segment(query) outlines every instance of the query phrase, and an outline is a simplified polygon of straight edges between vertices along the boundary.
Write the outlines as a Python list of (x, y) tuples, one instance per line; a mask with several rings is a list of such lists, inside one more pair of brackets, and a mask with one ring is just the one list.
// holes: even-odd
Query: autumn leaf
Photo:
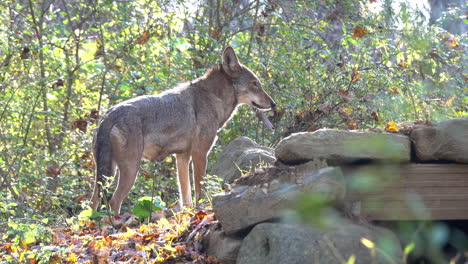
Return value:
[(446, 47), (451, 48), (455, 48), (459, 46), (459, 44), (455, 38), (451, 38), (453, 39), (446, 40), (445, 45)]
[(366, 238), (361, 238), (361, 243), (368, 248), (371, 249), (375, 247), (374, 242), (373, 242)]
[(361, 75), (358, 70), (357, 68), (353, 68), (352, 77), (351, 83), (355, 83), (356, 82), (360, 79)]
[(353, 108), (347, 107), (343, 107), (343, 110), (350, 115), (353, 113)]
[(140, 175), (146, 179), (149, 180), (147, 179), (151, 179), (151, 175), (152, 175), (150, 171), (148, 169), (144, 169), (144, 168), (140, 170)]
[(88, 123), (86, 119), (80, 118), (80, 119), (73, 121), (73, 128), (74, 130), (77, 129), (84, 133), (88, 132), (87, 131), (87, 129)]
[(357, 128), (358, 124), (358, 122), (354, 121), (350, 122), (347, 122), (346, 124), (348, 129), (353, 130)]
[(214, 29), (211, 29), (209, 33), (210, 37), (213, 38), (213, 39), (218, 41), (221, 40), (221, 33), (218, 31)]
[(453, 101), (455, 98), (455, 96), (453, 96), (449, 98), (444, 104), (445, 106), (450, 107), (452, 106)]
[(360, 26), (358, 26), (353, 29), (353, 33), (352, 37), (355, 38), (361, 38), (366, 34), (369, 32), (364, 28)]
[(390, 86), (390, 92), (391, 94), (398, 95), (399, 93), (398, 88), (396, 86), (392, 86), (391, 88)]
[(149, 39), (150, 38), (150, 34), (149, 31), (144, 31), (137, 39), (137, 43), (140, 45), (144, 45)]
[(52, 178), (56, 178), (60, 173), (61, 169), (53, 162), (52, 163), (48, 163), (47, 166), (46, 170), (46, 174), (52, 177)]
[(70, 253), (69, 253), (67, 258), (64, 260), (74, 263), (76, 263), (78, 259), (77, 258), (76, 254), (72, 252)]
[(408, 63), (405, 61), (400, 61), (398, 64), (398, 66), (404, 68), (408, 67)]
[(337, 111), (340, 116), (341, 117), (345, 120), (347, 121), (351, 120), (351, 116), (342, 108), (338, 108)]
[(346, 90), (339, 90), (338, 92), (339, 96), (347, 101), (348, 101), (352, 99), (352, 96), (350, 92)]
[(391, 121), (387, 123), (386, 122), (385, 131), (392, 132), (397, 132), (400, 130), (397, 128), (397, 124), (395, 122)]
[(86, 118), (87, 117), (91, 119), (97, 119), (98, 117), (99, 112), (98, 111), (98, 110), (94, 108), (92, 109), (91, 109), (89, 113), (86, 114)]

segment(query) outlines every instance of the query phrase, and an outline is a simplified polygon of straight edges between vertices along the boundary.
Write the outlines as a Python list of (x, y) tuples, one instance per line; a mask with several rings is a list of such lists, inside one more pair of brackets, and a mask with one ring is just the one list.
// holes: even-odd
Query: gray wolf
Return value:
[(189, 175), (189, 165), (192, 160), (193, 181), (195, 186), (195, 200), (198, 204), (201, 194), (201, 182), (206, 172), (207, 157), (213, 144), (216, 140), (217, 131), (229, 120), (239, 105), (246, 104), (259, 109), (269, 109), (275, 107), (276, 103), (272, 99), (262, 88), (259, 78), (249, 69), (240, 63), (232, 47), (227, 47), (222, 54), (222, 63), (208, 70), (203, 76), (157, 95), (140, 96), (120, 103), (110, 108), (102, 118), (93, 138), (93, 151), (96, 169), (93, 194), (91, 199), (92, 209), (96, 210), (99, 205), (103, 180), (103, 176), (116, 176), (117, 186), (109, 203), (111, 210), (116, 214), (120, 214), (120, 206), (134, 184), (140, 165), (141, 160), (154, 161), (160, 161), (169, 155), (175, 154), (176, 158), (180, 206), (192, 206), (192, 199)]

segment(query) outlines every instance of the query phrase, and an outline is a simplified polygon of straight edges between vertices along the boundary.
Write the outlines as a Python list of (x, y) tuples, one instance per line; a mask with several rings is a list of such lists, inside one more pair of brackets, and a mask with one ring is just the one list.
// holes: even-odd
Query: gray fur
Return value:
[(239, 104), (247, 104), (264, 110), (275, 106), (274, 102), (264, 91), (257, 76), (246, 67), (240, 64), (232, 48), (228, 46), (223, 53), (223, 63), (211, 69), (203, 76), (191, 82), (182, 84), (175, 88), (158, 95), (140, 96), (120, 103), (109, 109), (102, 119), (96, 132), (93, 144), (93, 148), (96, 166), (96, 180), (92, 200), (92, 208), (97, 210), (103, 176), (112, 176), (118, 166), (119, 182), (110, 202), (110, 206), (114, 213), (119, 214), (121, 204), (133, 185), (142, 159), (152, 161), (160, 161), (172, 154), (176, 154), (180, 200), (180, 206), (192, 206), (189, 176), (189, 161), (193, 160), (193, 168), (196, 202), (200, 198), (201, 190), (201, 182), (206, 170), (207, 156), (216, 139), (216, 133), (229, 119)]

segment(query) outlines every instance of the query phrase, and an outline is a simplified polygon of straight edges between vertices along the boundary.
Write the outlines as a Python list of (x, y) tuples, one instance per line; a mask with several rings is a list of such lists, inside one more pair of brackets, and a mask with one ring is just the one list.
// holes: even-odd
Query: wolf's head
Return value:
[(250, 69), (240, 63), (232, 47), (228, 46), (223, 52), (222, 63), (223, 70), (232, 78), (234, 87), (236, 89), (237, 99), (240, 104), (246, 104), (261, 109), (267, 109), (275, 107), (277, 105), (270, 96), (263, 89), (259, 79)]

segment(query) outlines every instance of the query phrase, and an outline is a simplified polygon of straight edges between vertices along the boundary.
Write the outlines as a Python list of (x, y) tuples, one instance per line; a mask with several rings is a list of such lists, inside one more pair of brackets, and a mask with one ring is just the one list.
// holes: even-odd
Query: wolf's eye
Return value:
[(258, 81), (255, 81), (253, 82), (254, 86), (259, 87), (260, 85)]

